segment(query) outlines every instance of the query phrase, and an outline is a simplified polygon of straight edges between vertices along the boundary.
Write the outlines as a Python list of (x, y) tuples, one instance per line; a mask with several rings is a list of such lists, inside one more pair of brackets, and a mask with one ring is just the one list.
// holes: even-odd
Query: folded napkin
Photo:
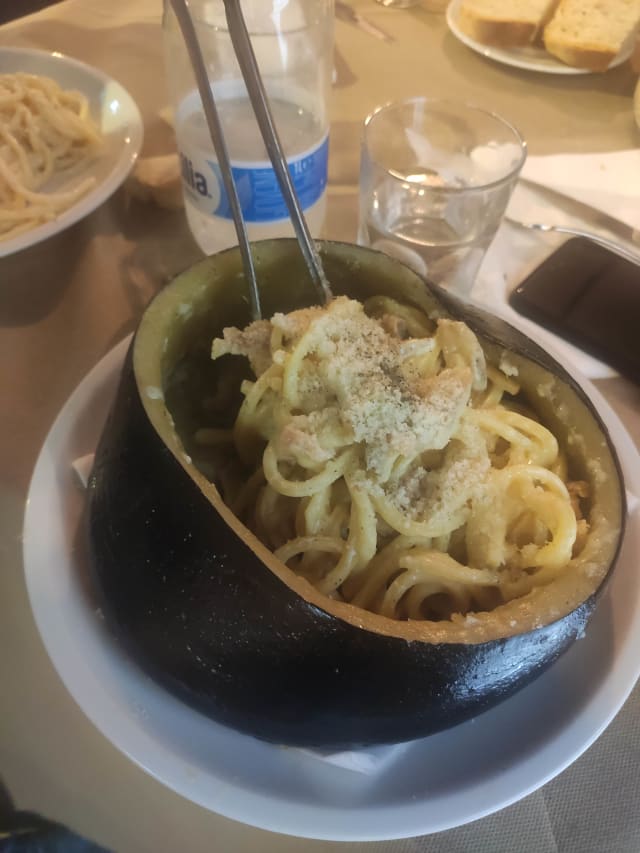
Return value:
[(640, 149), (590, 154), (568, 154), (544, 156), (532, 156), (527, 159), (521, 173), (524, 178), (559, 191), (578, 200), (591, 205), (635, 228), (640, 229)]
[[(573, 364), (588, 378), (599, 379), (618, 375), (614, 369), (519, 314), (508, 303), (509, 294), (527, 275), (565, 240), (567, 236), (529, 231), (505, 222), (499, 230), (483, 261), (471, 294), (473, 300), (517, 326), (544, 346), (566, 366)], [(523, 177), (595, 207), (640, 231), (640, 149), (596, 154), (570, 154), (529, 157), (522, 171)], [(602, 230), (577, 217), (567, 208), (551, 203), (547, 195), (524, 183), (518, 183), (506, 212), (518, 220), (579, 227), (594, 231)]]
[(316, 749), (298, 749), (299, 752), (312, 758), (346, 770), (368, 776), (373, 776), (379, 774), (390, 767), (414, 742), (410, 741), (404, 743), (369, 747), (351, 750), (335, 751)]

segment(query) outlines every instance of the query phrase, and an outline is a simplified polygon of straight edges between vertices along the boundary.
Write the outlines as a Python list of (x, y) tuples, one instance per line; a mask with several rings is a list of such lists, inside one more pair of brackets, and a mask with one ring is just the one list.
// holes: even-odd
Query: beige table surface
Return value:
[[(539, 791), (489, 818), (448, 832), (410, 840), (351, 844), (302, 840), (259, 831), (208, 812), (175, 795), (128, 760), (100, 735), (67, 693), (51, 665), (35, 627), (26, 594), (21, 562), (21, 526), (28, 481), (39, 449), (58, 410), (85, 373), (134, 326), (148, 300), (171, 276), (201, 256), (186, 228), (182, 214), (129, 202), (121, 191), (90, 216), (54, 239), (0, 261), (0, 560), (0, 772), (19, 807), (33, 809), (65, 823), (111, 849), (125, 851), (238, 851), (331, 853), (348, 849), (400, 853), (411, 851), (550, 853), (637, 853), (640, 849), (640, 695), (637, 688), (611, 726), (578, 761)], [(356, 6), (397, 38), (388, 46), (341, 22), (336, 25), (338, 79), (333, 93), (329, 237), (354, 239), (359, 127), (366, 113), (379, 102), (418, 92), (471, 99), (499, 110), (520, 127), (533, 154), (624, 149), (639, 144), (630, 106), (636, 77), (628, 64), (604, 75), (559, 77), (509, 69), (474, 54), (449, 34), (443, 16), (419, 6), (407, 11), (387, 9), (367, 0), (356, 0)], [(0, 28), (0, 45), (54, 49), (86, 61), (113, 75), (129, 89), (141, 108), (145, 123), (145, 155), (172, 151), (171, 136), (158, 114), (165, 102), (159, 22), (161, 0), (68, 0), (50, 9)], [(620, 378), (597, 383), (640, 445), (640, 390)]]

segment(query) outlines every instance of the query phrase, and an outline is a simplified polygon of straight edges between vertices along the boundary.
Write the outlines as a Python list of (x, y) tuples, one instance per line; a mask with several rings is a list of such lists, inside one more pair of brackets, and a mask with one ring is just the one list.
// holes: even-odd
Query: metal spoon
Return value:
[(549, 232), (567, 234), (585, 238), (603, 247), (636, 264), (640, 264), (640, 253), (634, 251), (626, 248), (616, 241), (603, 237), (598, 234), (573, 227), (542, 223), (521, 221), (505, 215), (505, 221), (515, 226), (528, 229), (540, 231), (545, 233)]
[(229, 200), (239, 245), (245, 276), (249, 284), (249, 292), (251, 315), (254, 320), (261, 319), (262, 315), (259, 293), (251, 249), (233, 176), (228, 152), (221, 124), (209, 80), (206, 67), (186, 0), (170, 0), (183, 36), (194, 72), (212, 142), (220, 165), (223, 181)]
[(319, 254), (311, 236), (291, 179), (283, 149), (279, 139), (246, 25), (242, 12), (239, 0), (223, 0), (229, 32), (234, 49), (261, 134), (275, 172), (292, 221), (296, 236), (313, 282), (322, 301), (327, 302), (333, 297), (323, 269)]

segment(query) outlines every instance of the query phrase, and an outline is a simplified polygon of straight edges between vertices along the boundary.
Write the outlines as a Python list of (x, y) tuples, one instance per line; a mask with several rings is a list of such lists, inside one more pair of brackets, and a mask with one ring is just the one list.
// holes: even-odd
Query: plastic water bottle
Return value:
[[(294, 185), (312, 235), (318, 236), (324, 224), (329, 139), (328, 102), (331, 81), (333, 38), (333, 0), (243, 0), (242, 7), (276, 127), (285, 152)], [(191, 0), (190, 4), (232, 164), (233, 173), (250, 240), (293, 235), (287, 209), (258, 128), (226, 26), (223, 0)], [(176, 139), (180, 158), (184, 202), (188, 223), (199, 246), (209, 254), (238, 243), (231, 210), (207, 127), (191, 67), (175, 17), (167, 4), (164, 17), (165, 57), (173, 108)]]

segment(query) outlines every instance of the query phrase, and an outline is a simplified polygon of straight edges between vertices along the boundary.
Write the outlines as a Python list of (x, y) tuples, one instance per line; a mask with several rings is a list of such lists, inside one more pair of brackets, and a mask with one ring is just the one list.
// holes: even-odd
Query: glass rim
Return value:
[[(429, 187), (430, 191), (435, 193), (450, 194), (468, 193), (484, 191), (506, 183), (520, 172), (526, 160), (528, 152), (527, 142), (516, 126), (501, 115), (491, 110), (471, 102), (447, 98), (440, 98), (417, 95), (398, 100), (388, 101), (376, 107), (365, 117), (362, 134), (363, 142), (367, 142), (367, 134), (371, 124), (380, 114), (399, 108), (418, 103), (447, 106), (466, 109), (473, 113), (480, 114), (493, 119), (512, 133), (515, 141), (520, 150), (520, 156), (516, 165), (511, 168), (504, 176), (486, 183), (462, 187), (443, 186), (439, 187)], [(394, 180), (404, 183), (410, 183), (396, 172), (384, 165), (369, 152), (369, 156), (372, 162), (384, 169)]]

